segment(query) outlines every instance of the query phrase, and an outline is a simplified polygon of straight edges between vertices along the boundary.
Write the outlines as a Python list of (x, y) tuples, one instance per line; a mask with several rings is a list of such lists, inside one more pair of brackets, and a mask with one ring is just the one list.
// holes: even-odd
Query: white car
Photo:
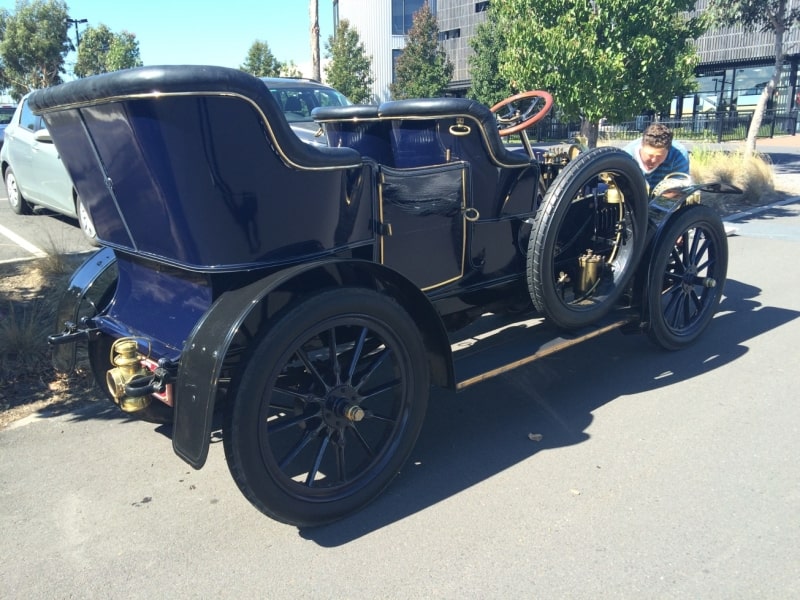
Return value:
[(0, 168), (11, 208), (17, 214), (30, 214), (34, 206), (48, 209), (77, 219), (85, 235), (93, 241), (96, 237), (95, 228), (88, 212), (78, 196), (41, 117), (34, 115), (29, 106), (25, 95), (18, 105), (4, 132), (4, 142), (0, 151)]

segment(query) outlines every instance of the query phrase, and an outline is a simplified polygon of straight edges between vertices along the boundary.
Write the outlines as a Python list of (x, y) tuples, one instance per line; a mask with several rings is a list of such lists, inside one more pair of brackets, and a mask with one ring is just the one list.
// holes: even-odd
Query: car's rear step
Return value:
[(497, 315), (487, 314), (474, 323), (451, 336), (451, 346), (455, 363), (456, 389), (461, 390), (584, 341), (637, 321), (640, 316), (633, 310), (617, 310), (594, 324), (575, 331), (568, 332), (558, 330), (542, 317), (536, 317), (524, 320), (515, 320)]

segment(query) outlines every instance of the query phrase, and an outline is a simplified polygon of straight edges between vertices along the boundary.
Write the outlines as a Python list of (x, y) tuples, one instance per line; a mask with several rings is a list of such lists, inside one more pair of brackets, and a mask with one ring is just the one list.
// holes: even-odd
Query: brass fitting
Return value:
[(623, 194), (617, 185), (613, 176), (609, 173), (600, 173), (600, 179), (607, 184), (608, 188), (606, 192), (606, 202), (610, 204), (621, 204), (624, 200)]
[(147, 376), (150, 372), (142, 365), (142, 361), (145, 357), (138, 352), (137, 340), (133, 338), (118, 338), (111, 347), (110, 361), (115, 366), (107, 372), (106, 380), (107, 386), (114, 400), (124, 412), (134, 412), (145, 409), (151, 402), (150, 396), (132, 397), (126, 395), (125, 390), (126, 385), (137, 376)]
[(577, 294), (582, 295), (590, 293), (597, 284), (602, 273), (603, 265), (603, 256), (594, 254), (590, 248), (585, 253), (579, 257), (580, 277), (575, 286), (575, 290)]

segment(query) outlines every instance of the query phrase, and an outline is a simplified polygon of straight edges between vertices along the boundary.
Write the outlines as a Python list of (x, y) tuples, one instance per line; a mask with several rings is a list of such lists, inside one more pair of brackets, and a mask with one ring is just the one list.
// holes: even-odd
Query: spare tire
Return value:
[(648, 198), (646, 182), (638, 165), (627, 153), (617, 148), (603, 147), (584, 152), (560, 171), (548, 190), (536, 215), (527, 253), (527, 281), (530, 295), (536, 308), (555, 325), (564, 329), (577, 329), (597, 321), (611, 310), (620, 298), (635, 271), (645, 248)]

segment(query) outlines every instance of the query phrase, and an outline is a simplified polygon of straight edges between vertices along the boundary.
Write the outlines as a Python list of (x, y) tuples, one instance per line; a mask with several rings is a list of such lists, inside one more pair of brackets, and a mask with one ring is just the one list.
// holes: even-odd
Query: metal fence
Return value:
[[(653, 120), (657, 120), (673, 129), (676, 139), (682, 139), (712, 142), (735, 141), (746, 139), (752, 118), (752, 112), (734, 112), (701, 114), (674, 119), (652, 119), (644, 115), (638, 117), (633, 120), (614, 124), (607, 123), (600, 126), (599, 140), (631, 140), (637, 138)], [(778, 135), (795, 135), (798, 127), (798, 111), (784, 111), (766, 110), (757, 136), (763, 138)], [(580, 131), (580, 122), (563, 122), (553, 117), (538, 123), (529, 134), (531, 138), (540, 141), (567, 140), (576, 137)]]

